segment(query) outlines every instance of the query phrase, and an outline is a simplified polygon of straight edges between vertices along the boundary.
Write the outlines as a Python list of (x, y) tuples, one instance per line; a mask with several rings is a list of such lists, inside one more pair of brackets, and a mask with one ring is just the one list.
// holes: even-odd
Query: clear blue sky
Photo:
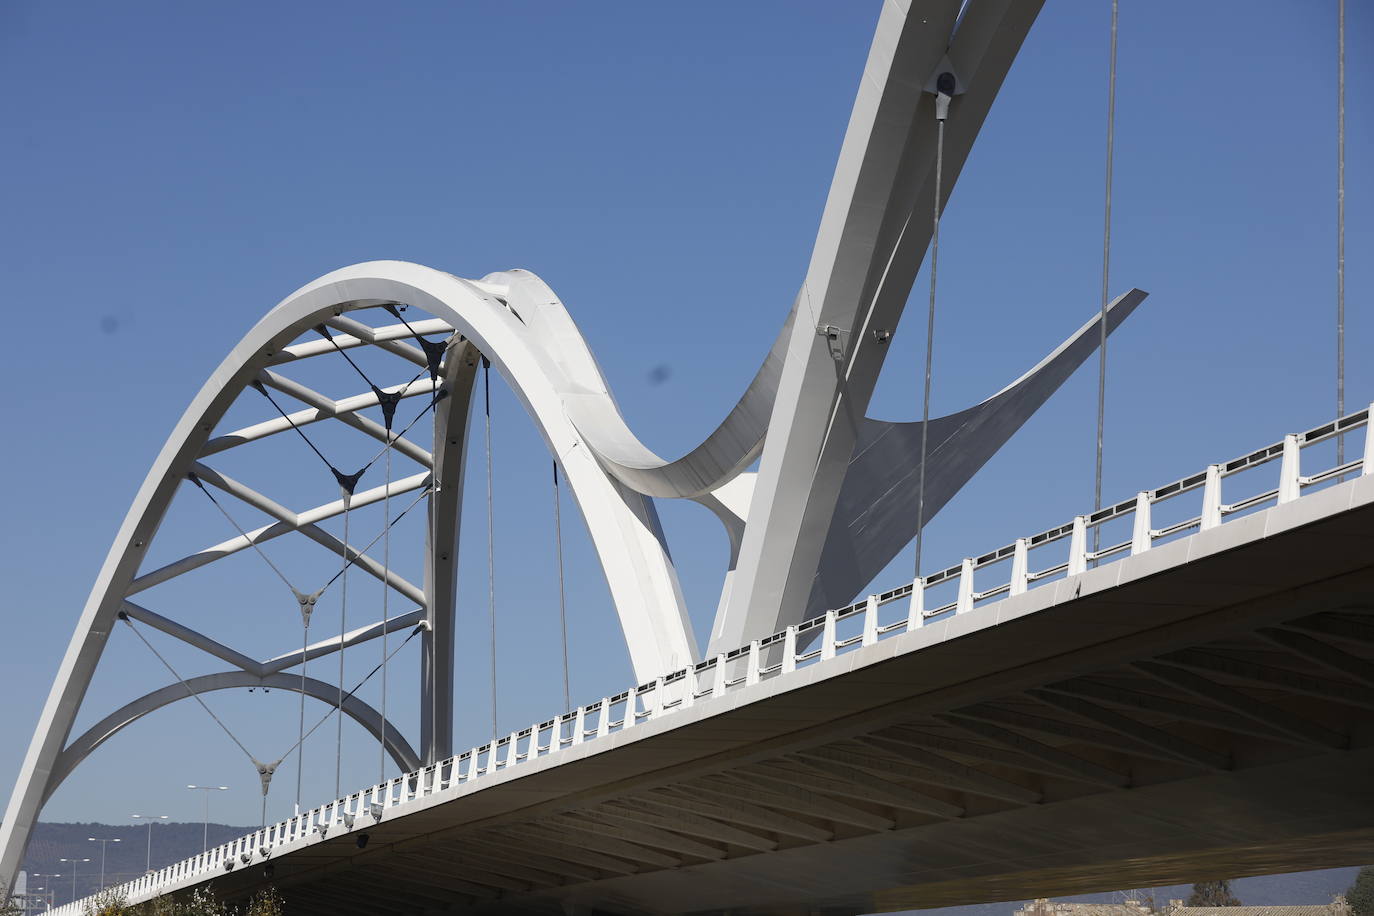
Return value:
[[(537, 271), (562, 295), (598, 356), (632, 427), (664, 455), (692, 447), (735, 401), (782, 322), (803, 273), (879, 5), (875, 3), (540, 3), (8, 3), (0, 4), (0, 261), (8, 306), (3, 381), (5, 514), (0, 555), (0, 793), (7, 793), (93, 577), (149, 463), (208, 372), (266, 309), (297, 287), (338, 266), (378, 258), (410, 259), (472, 277), (515, 266)], [(1111, 343), (1105, 497), (1119, 499), (1327, 420), (1334, 413), (1335, 1), (1124, 2), (1122, 9), (1112, 292), (1139, 285), (1152, 295)], [(1050, 0), (1017, 61), (953, 196), (943, 229), (933, 411), (956, 410), (999, 389), (1089, 318), (1099, 304), (1108, 0)], [(560, 706), (547, 455), (505, 389), (495, 395), (503, 730), (551, 716)], [(926, 557), (936, 567), (1064, 521), (1091, 506), (1096, 377), (1086, 366), (931, 525)], [(58, 791), (46, 819), (124, 821), (135, 810), (199, 818), (189, 782), (230, 784), (215, 819), (254, 823), (257, 786), (244, 760), (197, 707), (183, 702), (117, 737)], [(1370, 245), (1374, 9), (1350, 2), (1347, 275), (1350, 410), (1373, 399)], [(289, 650), (300, 631), (261, 562), (246, 554), (217, 575), (148, 602), (261, 654)], [(566, 507), (575, 703), (625, 688), (631, 677), (607, 595), (574, 512)], [(466, 521), (458, 736), (463, 747), (485, 738), (485, 521), (477, 498)], [(713, 518), (694, 504), (661, 507), (698, 630), (713, 612), (727, 545)], [(918, 416), (924, 273), (874, 400), (877, 417)], [(295, 740), (295, 699), (277, 693), (212, 697), (210, 703), (266, 758)], [(144, 648), (120, 631), (78, 727), (166, 679)], [(222, 519), (189, 511), (169, 519), (163, 556), (230, 537)], [(307, 802), (333, 797), (332, 725), (308, 746)], [(391, 682), (397, 720), (413, 730), (413, 646)], [(350, 729), (346, 788), (375, 780), (375, 752)], [(294, 769), (273, 786), (271, 817), (288, 813)], [(257, 469), (263, 488), (299, 510), (310, 503)], [(890, 587), (911, 574), (905, 556), (877, 584)], [(215, 668), (169, 649), (187, 675)]]

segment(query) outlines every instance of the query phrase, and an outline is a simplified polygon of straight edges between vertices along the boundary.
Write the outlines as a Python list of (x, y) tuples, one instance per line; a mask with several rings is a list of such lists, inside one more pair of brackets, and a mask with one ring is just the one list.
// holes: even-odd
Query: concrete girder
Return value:
[(1018, 733), (981, 720), (955, 715), (940, 714), (935, 717), (942, 722), (986, 740), (992, 741), (1014, 750), (1022, 755), (1035, 758), (1053, 767), (1062, 775), (1106, 788), (1124, 788), (1130, 785), (1130, 775), (1088, 760), (1058, 748), (1041, 743)]
[(585, 845), (575, 845), (570, 841), (561, 842), (545, 837), (535, 837), (527, 831), (517, 836), (495, 831), (483, 835), (483, 842), (489, 842), (493, 845), (513, 852), (526, 851), (563, 863), (577, 863), (609, 874), (624, 875), (637, 873), (639, 867), (616, 857), (599, 853)]
[(604, 805), (598, 813), (620, 820), (635, 822), (700, 838), (715, 843), (731, 844), (761, 851), (771, 851), (777, 848), (777, 842), (769, 837), (753, 833), (734, 824), (727, 823), (686, 810), (670, 802), (656, 803), (643, 797), (628, 802)]
[(859, 752), (844, 748), (817, 748), (798, 752), (801, 758), (812, 758), (856, 770), (866, 771), (878, 776), (939, 786), (969, 794), (980, 795), (1020, 804), (1036, 804), (1042, 799), (1043, 794), (1020, 785), (988, 774), (924, 750), (885, 742), (881, 738), (866, 737), (855, 739)]
[(1348, 737), (1274, 704), (1261, 701), (1235, 688), (1214, 682), (1192, 671), (1142, 660), (1133, 666), (1140, 671), (1164, 683), (1251, 719), (1262, 725), (1283, 733), (1302, 743), (1342, 750), (1350, 745)]
[(780, 810), (796, 815), (810, 816), (871, 830), (887, 830), (894, 826), (893, 820), (801, 786), (796, 779), (780, 779), (737, 772), (710, 781), (710, 787), (716, 794)]
[(1308, 744), (1308, 742), (1224, 708), (1196, 703), (1125, 688), (1113, 684), (1081, 678), (1046, 685), (1045, 690), (1101, 701), (1125, 709), (1148, 714), (1169, 716), (1177, 720), (1263, 739)]
[[(650, 793), (648, 798), (659, 798), (672, 809), (689, 812), (736, 824), (758, 828), (814, 842), (826, 842), (833, 838), (834, 832), (809, 822), (737, 800), (719, 804), (705, 799), (701, 790), (689, 792), (673, 788), (666, 788)], [(645, 796), (635, 798), (636, 803), (644, 800)]]
[(942, 818), (958, 818), (964, 815), (963, 807), (895, 782), (870, 774), (858, 773), (852, 768), (818, 759), (785, 759), (780, 761), (755, 765), (749, 774), (765, 780), (799, 783), (831, 795)]

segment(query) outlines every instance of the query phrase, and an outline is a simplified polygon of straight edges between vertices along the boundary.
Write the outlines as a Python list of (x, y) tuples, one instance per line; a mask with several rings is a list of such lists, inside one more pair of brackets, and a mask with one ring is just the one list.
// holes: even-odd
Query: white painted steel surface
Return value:
[[(788, 625), (810, 646), (815, 628), (833, 629), (835, 614), (817, 617), (828, 606), (850, 598), (914, 535), (916, 522), (903, 503), (920, 460), (905, 444), (919, 424), (884, 423), (863, 416), (929, 237), (913, 215), (933, 208), (933, 108), (925, 88), (934, 72), (953, 69), (961, 90), (950, 109), (944, 158), (947, 197), (1041, 3), (1037, 0), (926, 0), (918, 5), (892, 0), (882, 9), (801, 291), (768, 357), (731, 413), (702, 444), (677, 460), (662, 459), (639, 441), (621, 418), (594, 358), (558, 297), (535, 274), (514, 269), (471, 281), (415, 264), (385, 260), (344, 268), (307, 285), (272, 310), (229, 355), (188, 409), (145, 480), (92, 591), (41, 718), (0, 832), (0, 884), (13, 874), (43, 798), (107, 733), (64, 745), (116, 616), (124, 611), (249, 673), (288, 668), (293, 658), (334, 651), (325, 644), (260, 663), (126, 602), (131, 594), (286, 533), (299, 533), (346, 557), (353, 550), (318, 525), (344, 511), (342, 500), (297, 513), (206, 465), (206, 459), (232, 448), (331, 418), (385, 443), (386, 429), (360, 413), (383, 398), (375, 391), (335, 400), (287, 377), (291, 364), (339, 349), (372, 345), (422, 368), (427, 359), (409, 340), (421, 334), (452, 334), (439, 385), (449, 398), (437, 415), (433, 449), (403, 440), (394, 447), (429, 471), (355, 496), (356, 506), (410, 490), (430, 494), (431, 540), (426, 549), (424, 585), (416, 586), (365, 554), (355, 564), (412, 602), (423, 615), (420, 759), (429, 765), (451, 756), (452, 618), (466, 425), (476, 358), (486, 356), (514, 389), (560, 464), (591, 531), (637, 678), (659, 684), (629, 693), (649, 698), (650, 709), (621, 714), (626, 727), (665, 708), (681, 679), (715, 678), (714, 693), (736, 682), (724, 673), (746, 654), (744, 681), (774, 674), (758, 666)], [(932, 422), (925, 518), (930, 518), (1093, 350), (1096, 318), (1023, 378), (983, 403)], [(653, 497), (693, 498), (714, 511), (730, 535), (730, 559), (705, 664), (698, 653)], [(178, 487), (189, 474), (274, 518), (275, 522), (140, 575), (141, 561)], [(250, 383), (299, 399), (307, 408), (210, 439), (218, 420)], [(367, 327), (351, 312), (407, 304), (436, 316), (416, 326)], [(1113, 328), (1144, 298), (1136, 289), (1119, 298), (1105, 320)], [(335, 341), (291, 342), (322, 321), (334, 330)], [(966, 566), (963, 603), (975, 602), (973, 563)], [(142, 716), (157, 703), (152, 694), (130, 704)], [(424, 395), (433, 388), (384, 388), (386, 394)], [(519, 736), (499, 746), (513, 765)], [(951, 578), (943, 573), (926, 579), (931, 588)], [(366, 708), (348, 712), (370, 722)]]

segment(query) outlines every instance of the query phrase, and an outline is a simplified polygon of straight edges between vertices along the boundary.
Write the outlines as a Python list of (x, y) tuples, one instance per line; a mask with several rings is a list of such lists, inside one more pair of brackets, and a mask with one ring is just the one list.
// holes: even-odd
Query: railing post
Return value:
[(1371, 403), (1367, 411), (1362, 469), (1362, 475), (1368, 475), (1374, 473), (1374, 403)]
[(760, 640), (752, 640), (749, 645), (747, 660), (746, 679), (746, 685), (751, 685), (759, 683), (761, 662), (760, 661)]
[(862, 645), (867, 646), (875, 644), (878, 638), (878, 595), (870, 595), (867, 599), (864, 615)]
[(698, 683), (695, 665), (689, 662), (686, 668), (682, 682), (683, 686), (678, 708), (687, 708), (694, 704)]
[(1009, 595), (1018, 595), (1027, 591), (1029, 582), (1028, 551), (1029, 547), (1027, 538), (1019, 538), (1015, 541), (1009, 589)]
[(510, 734), (506, 755), (505, 766), (508, 768), (514, 765), (518, 762), (518, 732), (514, 731)]
[(925, 580), (918, 575), (913, 581), (906, 631), (911, 632), (924, 624), (924, 598)]
[(960, 579), (956, 608), (956, 614), (961, 614), (973, 609), (973, 594), (974, 566), (972, 558), (964, 558), (961, 564)]
[(574, 726), (572, 738), (572, 744), (575, 745), (581, 744), (584, 738), (585, 726), (585, 706), (577, 709), (574, 719)]
[(653, 700), (650, 709), (651, 717), (655, 718), (661, 715), (664, 709), (664, 699), (665, 683), (664, 678), (660, 676), (654, 681)]
[(1131, 555), (1137, 555), (1149, 550), (1152, 545), (1152, 505), (1149, 493), (1141, 490), (1137, 495), (1134, 513), (1131, 551)]
[(637, 707), (638, 705), (637, 686), (632, 686), (628, 692), (624, 712), (622, 718), (622, 731), (636, 726), (637, 722)]
[(1277, 502), (1281, 504), (1297, 499), (1300, 495), (1300, 478), (1301, 470), (1300, 447), (1297, 436), (1291, 434), (1284, 437)]
[[(1203, 493), (1203, 504), (1200, 519), (1200, 530), (1208, 530), (1215, 527), (1221, 523), (1222, 517), (1221, 480), (1220, 465), (1212, 464), (1207, 467)], [(1282, 502), (1282, 489), (1279, 496)]]
[(601, 698), (601, 715), (598, 727), (598, 737), (602, 737), (609, 734), (611, 718), (611, 704), (608, 697)]
[(1069, 551), (1067, 574), (1071, 576), (1085, 572), (1087, 567), (1086, 516), (1079, 515), (1074, 518)]
[(716, 656), (715, 673), (715, 678), (712, 691), (713, 697), (720, 697), (724, 696), (726, 690), (727, 672), (726, 654), (721, 653)]
[(821, 652), (821, 660), (834, 658), (836, 654), (836, 613), (833, 609), (825, 612), (824, 619)]
[(796, 670), (797, 625), (790, 625), (786, 627), (781, 665), (781, 672), (785, 674)]

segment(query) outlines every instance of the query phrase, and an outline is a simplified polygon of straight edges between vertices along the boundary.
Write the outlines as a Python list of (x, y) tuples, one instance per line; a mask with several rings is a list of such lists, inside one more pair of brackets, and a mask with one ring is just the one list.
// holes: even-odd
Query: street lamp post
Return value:
[(103, 891), (105, 887), (105, 872), (106, 850), (108, 844), (121, 842), (121, 838), (99, 838), (89, 837), (88, 841), (101, 843), (102, 847), (101, 858), (101, 865), (100, 890)]
[(151, 854), (151, 844), (152, 828), (155, 821), (168, 819), (169, 815), (158, 815), (132, 814), (130, 818), (137, 819), (144, 819), (148, 821), (147, 851), (145, 865), (145, 873), (150, 872)]
[[(52, 908), (54, 891), (43, 885), (36, 885), (29, 888), (28, 895), (26, 899), (24, 912), (27, 916), (32, 912), (40, 912), (39, 908), (46, 902), (49, 910)], [(61, 874), (43, 873), (32, 873), (31, 878), (59, 878)]]
[(83, 862), (88, 863), (93, 860), (89, 858), (75, 859), (77, 858), (60, 858), (59, 861), (64, 863), (68, 862), (72, 863), (72, 886), (71, 901), (75, 902), (76, 896), (76, 873), (78, 864)]
[(225, 786), (209, 786), (187, 785), (188, 790), (199, 790), (204, 792), (203, 848), (203, 852), (208, 851), (208, 800), (210, 791), (224, 791), (229, 788)]

